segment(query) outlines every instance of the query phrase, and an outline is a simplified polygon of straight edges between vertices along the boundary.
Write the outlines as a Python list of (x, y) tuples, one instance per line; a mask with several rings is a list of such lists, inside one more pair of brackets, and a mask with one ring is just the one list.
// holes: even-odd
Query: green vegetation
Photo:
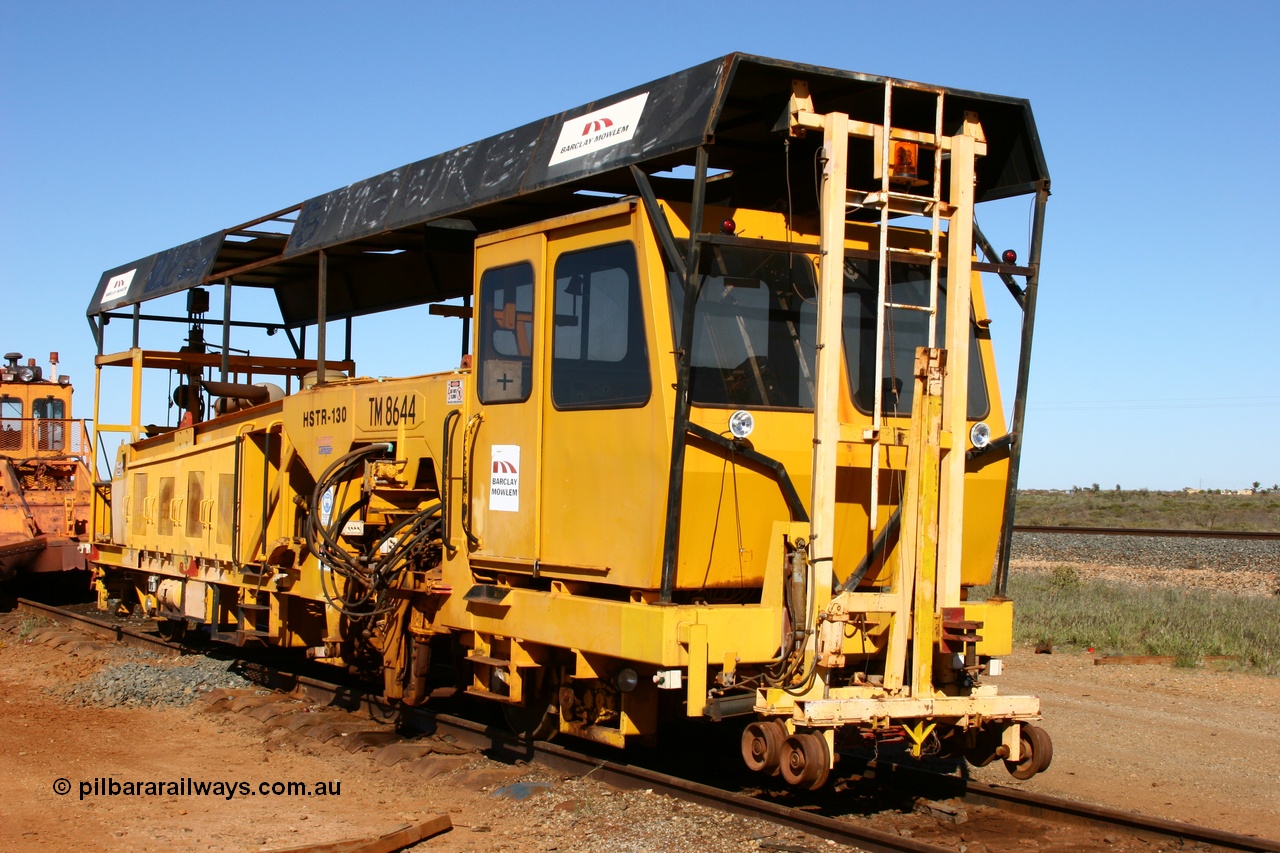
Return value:
[[(1280, 597), (1247, 596), (1228, 593), (1139, 586), (1082, 578), (1074, 569), (1062, 565), (1051, 572), (1014, 572), (1010, 574), (1008, 594), (1015, 602), (1015, 642), (1026, 644), (1051, 643), (1055, 649), (1095, 649), (1098, 654), (1151, 655), (1173, 655), (1181, 666), (1195, 666), (1204, 655), (1235, 655), (1241, 668), (1250, 667), (1271, 675), (1280, 675)], [(972, 590), (973, 601), (987, 597), (987, 588)]]
[(1270, 490), (1250, 495), (1225, 494), (1210, 492), (1189, 493), (1139, 490), (1102, 490), (1095, 484), (1090, 487), (1061, 492), (1034, 490), (1019, 491), (1015, 523), (1025, 525), (1265, 531), (1280, 532), (1280, 491)]
[(19, 628), (19, 637), (24, 639), (35, 630), (52, 624), (50, 620), (37, 616), (23, 618)]

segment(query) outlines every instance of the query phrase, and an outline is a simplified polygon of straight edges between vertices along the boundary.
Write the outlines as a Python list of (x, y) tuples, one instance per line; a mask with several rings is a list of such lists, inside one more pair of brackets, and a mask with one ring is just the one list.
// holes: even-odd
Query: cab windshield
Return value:
[[(700, 287), (696, 311), (691, 364), (692, 403), (707, 406), (805, 409), (813, 407), (816, 324), (815, 276), (812, 263), (806, 255), (747, 248), (709, 245), (703, 247), (699, 271)], [(674, 273), (667, 273), (676, 340), (681, 332), (684, 303), (683, 284)]]
[[(919, 264), (891, 263), (886, 284), (886, 302), (897, 307), (887, 308), (883, 352), (881, 412), (888, 416), (906, 416), (911, 414), (914, 391), (914, 368), (916, 348), (929, 345), (929, 267)], [(876, 260), (845, 258), (844, 345), (847, 371), (853, 384), (853, 400), (860, 411), (870, 413), (874, 406), (875, 382), (876, 311), (879, 264)], [(978, 345), (977, 330), (971, 324), (969, 363), (967, 418), (973, 420), (986, 417), (990, 408)], [(946, 272), (945, 267), (941, 271), (936, 326), (936, 347), (945, 347), (947, 301)]]
[[(700, 406), (813, 409), (816, 369), (816, 279), (813, 263), (807, 255), (740, 247), (704, 246), (699, 271), (700, 288), (696, 310), (691, 365), (692, 403)], [(887, 309), (883, 354), (882, 413), (891, 416), (909, 416), (912, 410), (915, 348), (928, 345), (929, 300), (929, 267), (897, 262), (890, 267), (887, 301), (897, 307)], [(842, 344), (852, 399), (859, 410), (869, 414), (874, 404), (874, 388), (878, 263), (873, 260), (845, 258)], [(970, 338), (967, 416), (972, 420), (987, 417), (990, 407), (975, 328)], [(668, 269), (668, 282), (675, 336), (679, 341), (684, 303), (682, 281)], [(944, 348), (947, 304), (945, 272), (943, 268), (936, 326), (936, 345)]]

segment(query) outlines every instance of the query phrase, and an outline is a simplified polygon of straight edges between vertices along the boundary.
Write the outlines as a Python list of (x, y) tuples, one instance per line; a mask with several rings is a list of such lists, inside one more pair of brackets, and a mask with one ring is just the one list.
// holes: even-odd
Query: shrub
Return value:
[[(1204, 655), (1236, 655), (1238, 666), (1254, 668), (1269, 675), (1280, 675), (1280, 597), (1267, 598), (1220, 592), (1135, 586), (1127, 583), (1081, 578), (1075, 570), (1062, 565), (1049, 572), (1011, 572), (1007, 594), (1015, 601), (1015, 639), (1020, 643), (1052, 643), (1056, 649), (1082, 649), (1091, 647), (1104, 654), (1174, 656), (1179, 666), (1195, 666)], [(985, 598), (986, 588), (972, 590), (971, 600)]]

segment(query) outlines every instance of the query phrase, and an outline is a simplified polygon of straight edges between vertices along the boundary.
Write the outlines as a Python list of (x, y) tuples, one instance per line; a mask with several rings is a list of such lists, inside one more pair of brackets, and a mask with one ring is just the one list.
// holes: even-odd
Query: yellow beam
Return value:
[(840, 436), (839, 414), (842, 322), (844, 290), (844, 192), (847, 185), (847, 116), (841, 113), (825, 115), (824, 138), (827, 154), (821, 189), (821, 257), (817, 327), (816, 374), (812, 473), (810, 562), (820, 568), (815, 572), (817, 608), (824, 607), (830, 596), (830, 566), (834, 556), (836, 487), (836, 475)]
[(938, 586), (940, 607), (958, 607), (962, 572), (965, 466), (970, 339), (971, 335), (971, 264), (973, 231), (975, 142), (970, 136), (954, 136), (952, 145), (950, 200), (955, 209), (948, 226), (948, 301), (946, 339), (948, 347), (943, 393), (943, 429), (951, 434), (953, 447), (947, 454), (941, 479), (941, 494), (943, 519), (940, 548)]
[(707, 642), (708, 626), (703, 624), (694, 624), (689, 626), (688, 635), (688, 652), (687, 703), (686, 716), (691, 717), (701, 717), (707, 701), (708, 646)]
[(916, 355), (915, 406), (910, 452), (918, 457), (918, 502), (917, 507), (915, 580), (912, 658), (912, 691), (915, 696), (932, 696), (933, 655), (936, 644), (936, 596), (939, 523), (938, 500), (944, 374), (946, 373), (947, 352), (937, 349), (919, 348)]
[(901, 720), (942, 718), (949, 719), (980, 716), (989, 719), (1037, 719), (1040, 713), (1040, 702), (1037, 696), (960, 696), (896, 698), (847, 698), (817, 699), (798, 702), (792, 716), (797, 723), (812, 725), (862, 723), (882, 718)]
[(142, 375), (144, 356), (143, 350), (135, 347), (129, 351), (132, 377), (131, 395), (131, 411), (130, 424), (131, 442), (135, 442), (141, 437)]
[(662, 667), (692, 666), (691, 653), (681, 642), (680, 623), (705, 627), (706, 638), (702, 661), (720, 660), (731, 651), (745, 664), (771, 660), (778, 646), (779, 616), (775, 608), (760, 606), (656, 606), (647, 604), (606, 600), (512, 588), (499, 606), (461, 601), (461, 596), (452, 596), (436, 621), (444, 626), (508, 636), (531, 642)]
[[(931, 132), (913, 131), (901, 128), (890, 128), (890, 140), (907, 141), (944, 150), (954, 150), (954, 141), (960, 137), (944, 137), (940, 139)], [(793, 127), (798, 127), (808, 130), (824, 130), (826, 116), (806, 111), (801, 111), (794, 114), (792, 122)], [(848, 121), (848, 136), (871, 139), (878, 135), (882, 125), (861, 121)], [(980, 155), (986, 155), (986, 143), (970, 139), (974, 144), (975, 152)]]

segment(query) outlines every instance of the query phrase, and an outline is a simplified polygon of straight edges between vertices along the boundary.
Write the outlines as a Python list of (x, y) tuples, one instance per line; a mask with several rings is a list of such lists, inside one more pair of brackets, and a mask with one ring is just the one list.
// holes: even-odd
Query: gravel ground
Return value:
[[(455, 816), (453, 837), (423, 844), (421, 849), (453, 853), (477, 851), (550, 851), (554, 853), (646, 853), (663, 850), (709, 853), (754, 853), (758, 851), (792, 851), (808, 853), (839, 849), (852, 850), (802, 833), (684, 801), (647, 789), (620, 791), (586, 777), (558, 776), (534, 767), (524, 769), (514, 782), (501, 779), (479, 790), (480, 795), (469, 801), (469, 814)], [(442, 799), (456, 796), (458, 788), (476, 788), (472, 781), (513, 772), (481, 756), (469, 765), (428, 785)]]
[(1010, 565), (1015, 571), (1048, 572), (1067, 565), (1083, 577), (1142, 586), (1168, 587), (1255, 596), (1280, 596), (1280, 541), (1224, 540), (1064, 534), (1015, 533)]
[(1013, 540), (1012, 559), (1045, 562), (1134, 566), (1163, 569), (1204, 569), (1218, 571), (1265, 571), (1280, 572), (1280, 541), (1270, 541), (1105, 535), (1030, 533), (1016, 532)]
[(89, 678), (67, 689), (62, 695), (68, 703), (83, 705), (142, 707), (184, 706), (205, 693), (220, 687), (249, 687), (250, 682), (229, 670), (231, 662), (202, 657), (186, 658), (169, 666), (163, 660), (152, 657), (146, 661), (129, 661), (105, 667)]

